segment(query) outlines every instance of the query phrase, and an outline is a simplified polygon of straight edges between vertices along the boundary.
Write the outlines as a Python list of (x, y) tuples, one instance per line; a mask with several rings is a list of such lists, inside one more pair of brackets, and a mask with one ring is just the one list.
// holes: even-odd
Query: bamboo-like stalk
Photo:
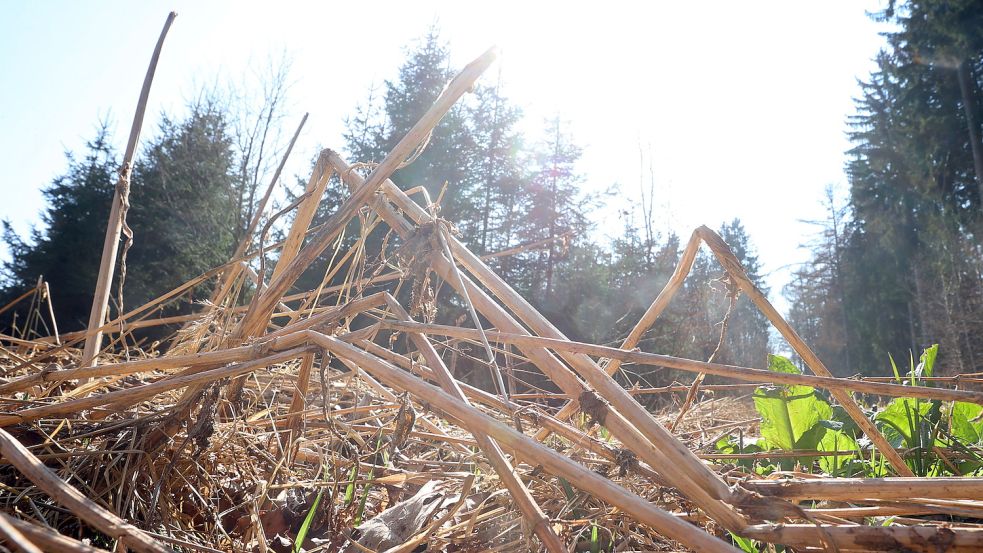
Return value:
[[(256, 286), (257, 293), (260, 293), (266, 288), (262, 278), (259, 274), (255, 271), (244, 261), (239, 264), (241, 271), (245, 273), (248, 278), (253, 281)], [(289, 316), (292, 320), (300, 314), (298, 313), (286, 305), (282, 300), (276, 304), (280, 311), (280, 313)], [(271, 317), (271, 318), (276, 316), (275, 312)]]
[[(331, 324), (341, 319), (371, 308), (385, 304), (385, 296), (381, 293), (377, 293), (360, 298), (338, 307), (328, 309), (323, 312), (298, 321), (276, 331), (269, 333), (265, 338), (267, 344), (274, 338), (289, 339), (290, 335), (294, 334), (293, 339), (297, 338), (296, 333), (300, 330)], [(200, 390), (200, 386), (193, 386), (186, 389), (181, 401), (189, 401)], [(229, 391), (237, 394), (241, 390), (242, 380), (234, 380)]]
[(22, 533), (19, 527), (12, 524), (8, 521), (13, 517), (3, 516), (0, 519), (0, 540), (11, 545), (13, 549), (22, 553), (43, 553), (38, 547)]
[[(833, 376), (820, 359), (773, 306), (764, 294), (754, 285), (729, 247), (718, 234), (705, 226), (701, 226), (695, 231), (714, 254), (733, 282), (760, 310), (801, 358), (814, 374), (825, 377)], [(866, 415), (849, 392), (841, 389), (837, 389), (830, 392), (847, 413), (874, 445), (888, 460), (896, 472), (901, 476), (915, 476), (904, 461)]]
[[(582, 377), (601, 393), (625, 419), (626, 429), (635, 428), (650, 442), (659, 446), (659, 450), (670, 456), (671, 463), (695, 482), (700, 482), (704, 490), (716, 499), (729, 498), (727, 487), (719, 477), (700, 462), (691, 451), (679, 442), (619, 385), (584, 354), (561, 352), (560, 356)], [(568, 340), (563, 334), (456, 238), (448, 237), (452, 251), (458, 261), (536, 333), (546, 337)], [(489, 296), (468, 279), (464, 279), (471, 297), (483, 303), (479, 311), (501, 329), (523, 334), (529, 334)], [(551, 353), (543, 351), (547, 355), (534, 362), (567, 393), (577, 398), (586, 388), (568, 377), (573, 376), (562, 363), (550, 363)], [(390, 182), (382, 187), (387, 196), (416, 223), (431, 222), (431, 216)], [(434, 256), (436, 271), (453, 287), (455, 283), (449, 275), (449, 265), (453, 262), (440, 256)], [(662, 468), (664, 463), (651, 463)], [(609, 428), (617, 435), (616, 428)]]
[[(688, 392), (692, 387), (689, 385), (684, 385), (678, 384), (652, 388), (639, 388), (633, 387), (627, 388), (627, 392), (633, 396), (656, 395)], [(709, 391), (744, 391), (751, 390), (761, 384), (750, 382), (749, 383), (731, 384), (716, 384), (701, 386), (700, 390)], [(541, 392), (528, 392), (526, 393), (518, 393), (511, 397), (516, 400), (545, 400), (559, 399), (564, 401), (568, 399), (565, 394), (561, 394)]]
[(73, 379), (88, 379), (106, 376), (120, 376), (158, 370), (171, 370), (180, 368), (219, 365), (250, 359), (255, 356), (256, 349), (250, 345), (242, 347), (208, 352), (167, 357), (163, 357), (100, 365), (95, 367), (83, 367), (33, 373), (10, 381), (0, 385), (0, 393), (11, 393), (24, 390), (36, 385), (55, 382), (62, 382)]
[(388, 294), (384, 292), (379, 292), (356, 299), (340, 306), (331, 308), (319, 314), (298, 321), (268, 334), (265, 338), (270, 338), (286, 336), (298, 331), (331, 325), (342, 319), (356, 315), (364, 311), (385, 305)]
[(0, 512), (0, 517), (8, 524), (12, 526), (46, 551), (52, 552), (79, 553), (104, 553), (104, 551), (90, 546), (56, 532), (48, 528), (42, 528), (34, 524)]
[(520, 433), (424, 381), (340, 340), (311, 331), (305, 331), (310, 340), (336, 356), (350, 360), (364, 370), (371, 372), (390, 386), (410, 393), (460, 421), (474, 434), (483, 434), (493, 437), (501, 444), (531, 464), (543, 466), (547, 471), (565, 478), (572, 484), (596, 497), (629, 513), (639, 521), (696, 551), (739, 551), (734, 547), (679, 519), (610, 481)]
[[(245, 254), (253, 240), (253, 235), (260, 221), (277, 182), (299, 136), (308, 118), (309, 113), (305, 113), (293, 135), (278, 165), (264, 194), (256, 208), (255, 212), (246, 229), (241, 240), (232, 256), (233, 260), (240, 258)], [(220, 284), (212, 295), (211, 303), (215, 305), (221, 305), (232, 286), (238, 273), (238, 265), (234, 265), (224, 274)]]
[[(53, 404), (25, 409), (9, 414), (0, 414), (0, 428), (41, 418), (62, 416), (105, 405), (112, 405), (117, 408), (129, 405), (155, 396), (163, 392), (237, 376), (277, 363), (295, 358), (310, 350), (309, 345), (277, 353), (251, 361), (214, 369), (159, 380), (153, 383)], [(275, 342), (270, 347), (277, 347)]]
[[(633, 351), (573, 341), (486, 330), (485, 333), (490, 340), (520, 346), (549, 348), (554, 350), (585, 354), (641, 365), (662, 367), (696, 373), (703, 373), (763, 384), (801, 385), (831, 390), (846, 390), (892, 397), (904, 397), (967, 402), (983, 405), (983, 392), (925, 387), (916, 387), (887, 383), (819, 376), (775, 372), (768, 370), (706, 362), (664, 355)], [(478, 333), (473, 329), (423, 323), (385, 320), (380, 323), (383, 327), (396, 330), (415, 331), (458, 338), (477, 339)]]
[(28, 290), (24, 292), (16, 298), (10, 301), (0, 309), (0, 314), (1, 314), (9, 310), (28, 297), (33, 295), (37, 293), (38, 289), (36, 287)]
[[(511, 464), (498, 444), (484, 433), (472, 431), (474, 438), (515, 501), (519, 509), (532, 529), (550, 553), (561, 553), (567, 550), (551, 526), (549, 519), (543, 512), (521, 480), (516, 477)], [(463, 391), (425, 335), (414, 332), (409, 334), (409, 338), (424, 357), (444, 391), (466, 405), (471, 406)], [(399, 319), (412, 321), (411, 317), (392, 296), (387, 296), (387, 301), (390, 311)]]
[[(386, 361), (416, 374), (432, 382), (439, 384), (435, 372), (426, 365), (411, 360), (407, 357), (394, 352), (365, 339), (351, 340), (344, 337), (338, 337), (344, 341), (356, 345), (369, 353)], [(466, 383), (454, 380), (468, 399), (502, 412), (507, 412), (507, 407), (501, 399), (493, 394), (472, 386)]]
[[(721, 500), (731, 499), (729, 487), (711, 471), (687, 448), (666, 432), (668, 439), (656, 439), (655, 445), (616, 409), (606, 409), (605, 424), (625, 445), (679, 488), (681, 492), (707, 511), (716, 520), (729, 529), (738, 529), (747, 523), (742, 516)], [(579, 397), (589, 389), (561, 362), (545, 348), (532, 347), (524, 350), (529, 359), (571, 397)], [(525, 329), (484, 291), (468, 278), (462, 275), (462, 281), (477, 310), (498, 328), (515, 333), (526, 333)], [(416, 217), (420, 221), (429, 222), (431, 217), (387, 180), (382, 189), (390, 199), (396, 198), (398, 206), (411, 217)], [(381, 217), (403, 237), (412, 231), (412, 225), (381, 202), (373, 205)], [(332, 152), (331, 159), (335, 169), (344, 179), (352, 181), (354, 186), (361, 186), (362, 178), (351, 170), (340, 156)], [(441, 255), (432, 256), (434, 270), (453, 287), (458, 282), (453, 277), (450, 261)], [(451, 245), (467, 250), (459, 242), (451, 237)]]
[[(545, 414), (522, 409), (517, 414), (535, 425), (549, 428), (573, 443), (610, 460), (617, 461), (617, 453), (593, 439)], [(428, 367), (412, 361), (408, 358), (366, 340), (356, 340), (357, 345), (369, 353), (437, 383), (435, 372)], [(458, 381), (457, 384), (468, 399), (473, 400), (494, 409), (508, 413), (508, 407), (500, 398), (488, 392)], [(636, 467), (636, 471), (660, 485), (670, 485), (646, 464), (639, 463)], [(351, 341), (341, 338), (347, 342)]]
[(516, 408), (509, 398), (507, 389), (496, 361), (495, 355), (482, 329), (480, 319), (469, 296), (461, 274), (453, 260), (453, 256), (448, 246), (445, 228), (435, 227), (436, 241), (440, 243), (442, 253), (450, 262), (446, 264), (452, 277), (456, 282), (455, 288), (461, 296), (467, 308), (473, 323), (478, 331), (481, 343), (486, 353), (497, 391), (507, 406), (507, 412), (514, 413)]
[(413, 150), (419, 146), (443, 117), (463, 94), (472, 88), (478, 78), (497, 57), (497, 50), (493, 47), (468, 65), (455, 77), (430, 108), (396, 145), (363, 183), (325, 223), (325, 228), (316, 235), (283, 270), (277, 278), (272, 280), (268, 288), (251, 306), (239, 327), (238, 335), (243, 338), (257, 336), (264, 328), (276, 304), (288, 289), (303, 272), (337, 236), (357, 212), (362, 208)]
[(820, 508), (806, 509), (806, 513), (813, 514), (822, 514), (850, 519), (879, 516), (944, 515), (951, 515), (974, 519), (980, 519), (983, 515), (983, 503), (976, 501), (951, 501), (920, 498), (909, 498), (901, 501), (861, 500), (851, 500), (851, 503), (874, 503), (876, 504), (860, 507)]
[(967, 477), (947, 478), (893, 477), (895, 478), (846, 478), (824, 479), (752, 480), (740, 483), (742, 487), (767, 497), (778, 497), (790, 499), (845, 500), (858, 499), (901, 500), (919, 498), (933, 498), (953, 500), (963, 499), (978, 500), (983, 497), (983, 478), (971, 478)]
[[(669, 304), (672, 298), (682, 286), (691, 270), (700, 246), (700, 239), (694, 232), (681, 256), (680, 260), (666, 285), (633, 328), (619, 348), (623, 350), (631, 350), (635, 348), (644, 334), (655, 322)], [(577, 404), (572, 402), (563, 406), (555, 417), (563, 421), (577, 411)], [(602, 365), (607, 374), (614, 375), (619, 369), (623, 360), (619, 358), (610, 358), (607, 363)], [(541, 440), (546, 436), (540, 435)]]
[[(88, 330), (74, 332), (63, 334), (61, 338), (67, 342), (62, 345), (63, 349), (75, 345), (90, 336), (94, 336), (94, 332), (105, 333), (113, 327), (118, 327), (130, 319), (168, 301), (177, 297), (205, 281), (221, 273), (233, 264), (238, 264), (240, 259), (210, 270), (149, 301), (106, 323), (92, 331)], [(48, 341), (48, 338), (43, 338), (39, 341)], [(196, 317), (196, 315), (189, 315), (189, 317)]]
[(45, 280), (43, 283), (43, 290), (44, 298), (46, 301), (48, 313), (52, 323), (52, 332), (53, 330), (56, 345), (61, 345), (61, 338), (58, 327), (57, 320), (55, 316), (52, 297), (51, 295), (49, 283)]
[(89, 524), (113, 538), (122, 541), (125, 546), (144, 553), (166, 553), (170, 550), (155, 541), (142, 531), (86, 497), (74, 487), (65, 482), (5, 430), (0, 429), (0, 453), (26, 477), (55, 501)]
[(271, 280), (278, 278), (290, 264), (300, 250), (304, 238), (309, 228), (330, 178), (331, 174), (322, 154), (318, 159), (305, 190), (305, 195), (297, 209), (291, 226), (272, 274)]
[[(904, 551), (929, 553), (948, 552), (978, 552), (983, 539), (983, 528), (948, 527), (943, 529), (936, 526), (865, 526), (861, 525), (835, 526), (822, 525), (822, 530), (825, 536), (833, 542), (840, 551)], [(794, 547), (810, 547), (818, 544), (816, 525), (790, 524), (766, 524), (747, 527), (742, 533), (746, 537), (772, 543), (779, 543)]]
[[(398, 402), (398, 398), (389, 390), (359, 367), (358, 365), (347, 359), (341, 359), (341, 362), (352, 370), (354, 374), (358, 375), (360, 380), (383, 399), (389, 402)], [(446, 432), (435, 424), (424, 418), (419, 421), (421, 426), (434, 433), (443, 437), (447, 438)], [(457, 450), (464, 452), (471, 452), (468, 449), (458, 444)], [(299, 335), (307, 336), (310, 331), (302, 331)]]
[(314, 363), (314, 353), (309, 353), (303, 356), (297, 377), (297, 385), (292, 398), (291, 403), (288, 409), (287, 428), (292, 431), (296, 431), (300, 425), (301, 419), (301, 412), (306, 408), (306, 397), (308, 392), (311, 373)]
[[(143, 306), (105, 324), (100, 330), (105, 334), (110, 334), (121, 331), (126, 332), (132, 330), (192, 321), (201, 319), (203, 313), (197, 313), (152, 319), (148, 319), (131, 322), (121, 322), (174, 297), (173, 295), (166, 298), (152, 300), (153, 305)], [(399, 273), (393, 272), (362, 279), (357, 284), (366, 285), (392, 281), (400, 277)], [(219, 270), (212, 270), (202, 276), (196, 278), (193, 284), (185, 283), (177, 293), (186, 291), (195, 285), (220, 272)], [(87, 330), (62, 334), (61, 339), (74, 341), (69, 346), (73, 345), (86, 336)], [(300, 300), (306, 300), (312, 293), (304, 292), (282, 297), (282, 303)], [(272, 318), (296, 317), (299, 311), (277, 312), (273, 314)], [(349, 285), (338, 285), (324, 288), (321, 293), (327, 294), (335, 292), (344, 288)], [(43, 344), (54, 341), (54, 337), (44, 337), (35, 342), (23, 342), (27, 344)], [(244, 313), (249, 306), (238, 306), (231, 309), (232, 313)], [(0, 339), (16, 341), (17, 339), (0, 334)], [(219, 269), (227, 268), (226, 264)]]
[(530, 251), (534, 251), (559, 241), (565, 241), (572, 238), (575, 234), (572, 230), (553, 237), (534, 241), (523, 244), (503, 250), (482, 255), (481, 259), (486, 261), (492, 259), (509, 256)]
[(86, 341), (81, 363), (82, 366), (89, 366), (94, 363), (101, 348), (102, 333), (97, 330), (105, 321), (121, 232), (124, 223), (123, 218), (124, 205), (128, 200), (130, 178), (133, 158), (140, 134), (154, 75), (166, 35), (177, 14), (172, 11), (166, 19), (150, 61), (137, 105), (127, 145), (119, 172), (119, 180), (114, 194), (102, 252), (99, 272), (87, 327), (90, 335)]
[[(549, 429), (554, 433), (582, 448), (616, 463), (626, 462), (625, 458), (619, 459), (618, 452), (612, 448), (551, 416), (544, 413), (522, 411), (524, 416), (540, 427)], [(629, 463), (628, 468), (644, 476), (659, 486), (672, 486), (649, 466), (639, 461), (633, 468)]]

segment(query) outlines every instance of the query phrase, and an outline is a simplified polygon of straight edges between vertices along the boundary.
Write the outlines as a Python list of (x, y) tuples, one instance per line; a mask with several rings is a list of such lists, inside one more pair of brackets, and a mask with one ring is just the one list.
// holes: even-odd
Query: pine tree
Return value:
[(581, 149), (573, 143), (563, 128), (560, 118), (556, 117), (547, 122), (547, 134), (536, 155), (534, 173), (525, 196), (525, 215), (519, 235), (523, 242), (550, 241), (542, 250), (522, 257), (526, 260), (526, 285), (529, 294), (543, 305), (558, 302), (555, 286), (559, 265), (568, 257), (570, 244), (578, 240), (586, 240), (591, 225), (586, 214), (589, 207), (597, 205), (596, 196), (583, 193), (581, 189), (583, 178), (577, 171), (576, 164), (581, 155)]
[[(432, 200), (440, 199), (441, 215), (460, 225), (464, 234), (470, 237), (476, 236), (471, 227), (477, 216), (472, 200), (473, 194), (467, 187), (470, 172), (469, 154), (473, 149), (473, 141), (466, 123), (464, 109), (461, 105), (455, 105), (443, 118), (424, 145), (422, 152), (411, 164), (395, 172), (392, 180), (404, 189), (419, 186), (426, 188)], [(449, 64), (449, 51), (435, 27), (431, 29), (416, 48), (412, 50), (399, 70), (397, 79), (386, 81), (384, 101), (385, 126), (383, 135), (374, 149), (378, 157), (369, 161), (381, 161), (381, 154), (389, 152), (432, 105), (454, 74)]]
[[(189, 116), (179, 121), (164, 115), (157, 137), (151, 140), (134, 164), (127, 221), (135, 237), (125, 259), (124, 304), (133, 307), (157, 296), (228, 260), (233, 249), (237, 215), (234, 182), (236, 172), (232, 142), (223, 105), (206, 102), (191, 106)], [(56, 314), (61, 330), (82, 328), (87, 320), (97, 275), (105, 229), (117, 179), (115, 154), (110, 145), (105, 125), (87, 146), (88, 152), (82, 161), (69, 155), (69, 170), (44, 191), (49, 204), (42, 218), (43, 230), (34, 229), (30, 242), (23, 240), (6, 224), (4, 238), (11, 252), (11, 259), (4, 264), (4, 296), (11, 298), (34, 286), (40, 274), (49, 282)], [(121, 256), (119, 278), (124, 276)]]
[(118, 164), (116, 153), (110, 145), (107, 127), (104, 123), (99, 128), (95, 137), (86, 144), (86, 153), (81, 160), (66, 152), (68, 168), (65, 174), (55, 179), (44, 191), (47, 206), (41, 217), (42, 228), (32, 229), (29, 241), (22, 239), (12, 228), (8, 222), (4, 222), (4, 240), (9, 248), (10, 259), (3, 264), (3, 298), (8, 301), (34, 286), (39, 276), (43, 276), (49, 285), (57, 318), (62, 329), (78, 328), (87, 320), (99, 266), (99, 258), (116, 181)]
[(844, 252), (844, 293), (849, 329), (865, 347), (851, 349), (860, 367), (885, 367), (888, 352), (899, 358), (936, 342), (943, 342), (941, 364), (968, 371), (980, 364), (980, 348), (971, 337), (980, 332), (980, 273), (983, 263), (978, 244), (983, 220), (980, 214), (978, 100), (980, 55), (983, 51), (983, 32), (978, 24), (983, 12), (978, 3), (929, 1), (892, 5), (880, 16), (897, 24), (897, 30), (887, 35), (889, 45), (877, 57), (877, 66), (858, 101), (858, 115), (851, 120), (853, 148), (848, 168), (854, 217)]
[(152, 141), (134, 167), (130, 221), (135, 237), (128, 264), (131, 268), (125, 285), (128, 301), (142, 303), (228, 260), (234, 248), (237, 217), (235, 182), (236, 167), (232, 140), (226, 115), (221, 105), (206, 101), (191, 106), (189, 115), (180, 123), (165, 115), (160, 126), (158, 137)]
[(816, 239), (809, 246), (813, 257), (805, 264), (794, 271), (792, 281), (784, 288), (783, 293), (790, 303), (788, 320), (800, 335), (815, 351), (831, 370), (840, 376), (847, 376), (856, 371), (851, 358), (851, 352), (855, 343), (847, 315), (844, 252), (847, 236), (847, 208), (836, 204), (831, 187), (827, 189), (827, 194), (824, 206), (828, 215), (825, 220), (812, 222), (821, 229)]
[(518, 153), (522, 148), (522, 138), (515, 128), (521, 117), (521, 111), (502, 96), (500, 81), (496, 86), (481, 86), (476, 89), (473, 102), (466, 107), (467, 122), (474, 146), (469, 164), (471, 171), (467, 188), (472, 194), (470, 201), (475, 207), (478, 218), (474, 226), (476, 252), (483, 254), (512, 247), (514, 238), (511, 225), (521, 203), (519, 197), (526, 185), (523, 165)]
[[(722, 350), (714, 359), (720, 362), (758, 367), (766, 365), (769, 350), (769, 324), (765, 316), (745, 295), (741, 294), (735, 304), (730, 317)], [(768, 294), (768, 288), (765, 284), (759, 261), (748, 234), (739, 218), (721, 226), (720, 235), (731, 248), (752, 282), (764, 293)], [(728, 298), (724, 298), (728, 305), (724, 309), (725, 317), (730, 302)]]

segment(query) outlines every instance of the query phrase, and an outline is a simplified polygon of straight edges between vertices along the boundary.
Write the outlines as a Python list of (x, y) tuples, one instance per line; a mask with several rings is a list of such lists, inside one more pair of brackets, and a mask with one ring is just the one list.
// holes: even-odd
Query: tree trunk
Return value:
[(959, 66), (957, 73), (967, 124), (970, 144), (974, 163), (974, 167), (980, 202), (983, 206), (983, 146), (980, 141), (973, 101), (974, 97), (975, 79), (970, 70), (968, 61), (964, 60)]

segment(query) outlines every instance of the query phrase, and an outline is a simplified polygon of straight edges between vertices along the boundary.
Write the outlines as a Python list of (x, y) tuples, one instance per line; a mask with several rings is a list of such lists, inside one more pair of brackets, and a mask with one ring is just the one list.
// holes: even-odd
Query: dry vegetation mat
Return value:
[[(979, 479), (982, 393), (965, 388), (975, 377), (935, 377), (933, 348), (890, 381), (835, 378), (752, 283), (724, 241), (705, 226), (695, 230), (670, 281), (619, 348), (569, 340), (460, 241), (425, 193), (414, 200), (388, 178), (423, 148), (433, 127), (495, 59), (494, 49), (467, 66), (381, 163), (350, 166), (333, 150), (322, 151), (284, 239), (272, 270), (252, 271), (250, 262), (269, 253), (244, 244), (227, 264), (109, 322), (96, 315), (87, 332), (43, 337), (3, 335), (0, 430), (0, 542), (19, 551), (512, 551), (769, 550), (820, 551), (977, 551), (983, 548), (983, 479)], [(642, 352), (635, 348), (682, 285), (702, 244), (710, 248), (724, 269), (732, 294), (745, 294), (768, 318), (810, 372), (774, 356), (767, 368), (740, 367)], [(692, 373), (692, 385), (662, 390), (625, 389), (616, 376), (628, 364)], [(215, 292), (189, 316), (153, 319), (154, 308), (180, 298), (205, 282)], [(340, 178), (351, 194), (326, 222), (310, 226), (329, 179)], [(638, 401), (646, 393), (678, 393), (685, 398), (675, 412), (654, 414)], [(313, 290), (295, 290), (298, 275), (328, 258), (322, 284)], [(162, 324), (183, 325), (164, 342), (146, 344), (133, 333)], [(707, 388), (754, 394), (697, 401), (705, 375), (715, 375)], [(463, 360), (485, 372), (487, 387), (456, 376)], [(451, 304), (462, 312), (453, 325), (434, 324), (438, 309)], [(30, 297), (32, 317), (45, 317), (43, 287)], [(366, 250), (370, 232), (387, 232), (381, 252)]]

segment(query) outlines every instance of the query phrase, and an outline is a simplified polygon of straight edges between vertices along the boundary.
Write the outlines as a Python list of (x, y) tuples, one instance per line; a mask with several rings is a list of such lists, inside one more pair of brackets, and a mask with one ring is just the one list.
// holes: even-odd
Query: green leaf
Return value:
[(929, 377), (933, 376), (934, 364), (938, 353), (939, 345), (935, 344), (924, 350), (920, 357), (920, 361), (918, 366), (916, 369), (916, 374), (920, 377)]
[(767, 465), (761, 464), (754, 466), (754, 472), (759, 476), (767, 476), (781, 469), (780, 465), (770, 464)]
[[(854, 419), (849, 414), (841, 405), (833, 405), (833, 415), (831, 420), (839, 423), (840, 427), (835, 429), (840, 430), (852, 436), (858, 436), (863, 435), (861, 430)], [(867, 417), (871, 416), (870, 412)]]
[(566, 498), (568, 502), (572, 502), (576, 496), (571, 485), (566, 479), (562, 477), (558, 477), (560, 483), (564, 491)]
[(306, 538), (309, 531), (318, 507), (324, 492), (323, 487), (318, 493), (312, 506), (305, 518), (300, 528), (297, 533), (293, 546), (293, 553), (298, 553), (301, 551), (301, 547)]
[(813, 450), (817, 449), (820, 442), (827, 432), (827, 428), (820, 423), (825, 422), (819, 419), (815, 424), (806, 430), (795, 442), (795, 449), (800, 450)]
[(351, 471), (348, 485), (347, 485), (344, 498), (344, 504), (346, 507), (351, 504), (354, 499), (355, 489), (356, 488), (355, 483), (357, 479), (359, 464), (355, 463)]
[(895, 379), (899, 385), (902, 381), (899, 371), (895, 362), (892, 355), (888, 353), (890, 362)]
[(920, 421), (927, 416), (932, 406), (932, 402), (923, 402), (915, 398), (894, 398), (885, 409), (876, 415), (875, 420), (882, 423), (885, 436), (895, 447), (899, 447), (903, 444), (909, 447), (920, 447), (919, 438)]
[(980, 444), (983, 439), (983, 420), (981, 420), (981, 414), (983, 414), (983, 406), (970, 403), (960, 402), (955, 402), (952, 408), (950, 433), (965, 444), (970, 445)]
[(915, 366), (913, 354), (909, 349), (909, 365), (910, 369), (908, 375), (910, 377), (911, 385), (913, 386), (917, 386), (916, 378), (915, 373)]
[[(817, 449), (824, 452), (843, 451), (856, 451), (858, 446), (855, 440), (847, 434), (838, 430), (827, 429), (827, 430), (818, 444)], [(855, 454), (847, 454), (832, 456), (824, 456), (819, 458), (819, 465), (822, 471), (829, 474), (836, 474), (845, 465), (856, 458)]]
[[(754, 453), (761, 452), (764, 450), (758, 444), (758, 439), (754, 438), (742, 438), (732, 435), (727, 435), (717, 441), (714, 445), (716, 451), (720, 453), (730, 454), (743, 453)], [(755, 459), (745, 459), (731, 458), (729, 459), (722, 459), (721, 462), (741, 466), (751, 470), (755, 463)]]
[(745, 553), (759, 553), (759, 549), (755, 541), (749, 538), (742, 537), (732, 532), (729, 532), (734, 543), (738, 547)]
[(355, 516), (353, 526), (357, 526), (361, 524), (366, 506), (368, 496), (374, 481), (374, 467), (369, 470), (366, 482), (363, 487), (362, 495)]
[(768, 354), (768, 369), (773, 372), (793, 374), (801, 374), (801, 371), (787, 358), (780, 356)]
[(814, 449), (825, 431), (819, 422), (832, 418), (832, 410), (830, 405), (816, 395), (813, 388), (805, 386), (790, 386), (781, 388), (759, 387), (753, 397), (755, 407), (762, 419), (761, 426), (761, 434), (771, 446), (782, 450), (805, 449)]

